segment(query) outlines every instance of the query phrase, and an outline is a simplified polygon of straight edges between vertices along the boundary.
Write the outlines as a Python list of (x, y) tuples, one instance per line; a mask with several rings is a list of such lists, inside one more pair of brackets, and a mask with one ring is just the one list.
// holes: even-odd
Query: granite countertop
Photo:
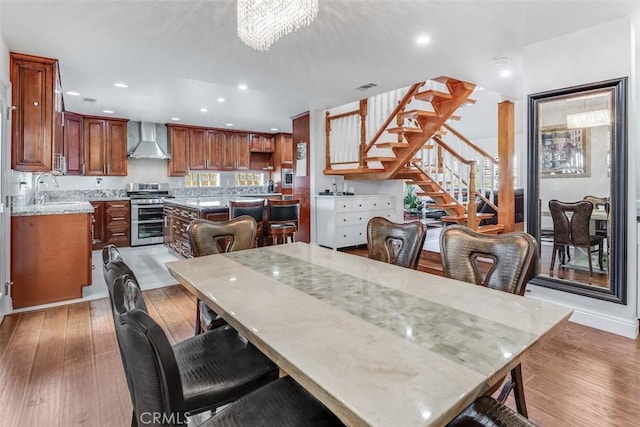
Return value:
[(70, 202), (49, 202), (42, 205), (41, 206), (31, 205), (20, 207), (12, 207), (12, 216), (26, 216), (47, 215), (70, 214), (93, 213), (94, 209), (92, 205), (87, 201), (74, 201)]
[[(209, 197), (205, 197), (193, 198), (195, 197), (166, 199), (165, 202), (166, 203), (193, 208), (200, 210), (210, 211), (219, 210), (227, 210), (229, 201), (248, 201), (265, 199), (259, 195), (244, 196), (234, 195), (225, 195), (227, 196)], [(269, 193), (270, 195), (274, 195), (276, 193)]]

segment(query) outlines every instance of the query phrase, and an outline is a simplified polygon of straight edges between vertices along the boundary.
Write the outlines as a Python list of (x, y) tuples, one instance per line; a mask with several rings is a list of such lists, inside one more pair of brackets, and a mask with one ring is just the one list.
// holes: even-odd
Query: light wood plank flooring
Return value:
[[(129, 426), (131, 406), (118, 350), (108, 300), (100, 299), (41, 311), (7, 316), (0, 327), (0, 426)], [(540, 426), (637, 426), (640, 422), (640, 346), (639, 342), (571, 323), (567, 323), (532, 354), (523, 364), (526, 395), (530, 416)], [(195, 316), (195, 299), (184, 289), (178, 285), (144, 292), (150, 313), (166, 331), (172, 344), (192, 335)]]

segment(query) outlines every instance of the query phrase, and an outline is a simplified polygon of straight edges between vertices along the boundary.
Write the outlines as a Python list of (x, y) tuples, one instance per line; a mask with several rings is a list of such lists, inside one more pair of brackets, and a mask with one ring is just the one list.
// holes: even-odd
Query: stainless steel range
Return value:
[(131, 199), (131, 246), (136, 246), (163, 243), (163, 200), (169, 197), (169, 183), (129, 183), (127, 187), (127, 194)]

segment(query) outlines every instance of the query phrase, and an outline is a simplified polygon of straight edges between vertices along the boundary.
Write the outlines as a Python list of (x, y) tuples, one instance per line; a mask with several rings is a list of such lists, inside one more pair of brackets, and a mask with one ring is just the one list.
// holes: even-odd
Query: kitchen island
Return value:
[(13, 208), (11, 220), (11, 277), (12, 285), (11, 294), (14, 308), (21, 308), (82, 297), (82, 287), (91, 284), (91, 217), (94, 209), (89, 202), (55, 202), (47, 204)]
[(163, 242), (173, 253), (179, 256), (188, 258), (192, 257), (191, 245), (186, 231), (189, 224), (194, 220), (199, 218), (214, 221), (225, 221), (229, 219), (228, 210), (229, 201), (247, 201), (264, 200), (268, 198), (280, 199), (282, 195), (278, 193), (267, 193), (269, 194), (225, 195), (214, 197), (200, 197), (165, 199), (163, 211), (164, 218), (163, 231)]

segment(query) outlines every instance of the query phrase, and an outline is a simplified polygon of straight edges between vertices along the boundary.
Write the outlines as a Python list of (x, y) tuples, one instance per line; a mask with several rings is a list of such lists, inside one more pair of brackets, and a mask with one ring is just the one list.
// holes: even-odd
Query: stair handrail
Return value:
[(459, 132), (449, 125), (445, 123), (443, 126), (444, 127), (459, 139), (474, 150), (486, 158), (489, 158), (496, 166), (499, 162), (495, 159), (496, 158), (472, 142), (464, 136)]
[(476, 163), (476, 161), (474, 160), (470, 160), (465, 158), (460, 154), (444, 142), (439, 136), (435, 135), (432, 138), (438, 145), (440, 147), (451, 154), (462, 163), (467, 165), (471, 165), (472, 163)]
[(417, 92), (427, 81), (421, 81), (423, 82), (414, 83), (392, 111), (371, 140), (370, 141), (365, 148), (363, 154), (366, 154), (370, 150), (380, 137), (385, 131), (391, 122), (406, 105), (410, 102), (413, 97)]

